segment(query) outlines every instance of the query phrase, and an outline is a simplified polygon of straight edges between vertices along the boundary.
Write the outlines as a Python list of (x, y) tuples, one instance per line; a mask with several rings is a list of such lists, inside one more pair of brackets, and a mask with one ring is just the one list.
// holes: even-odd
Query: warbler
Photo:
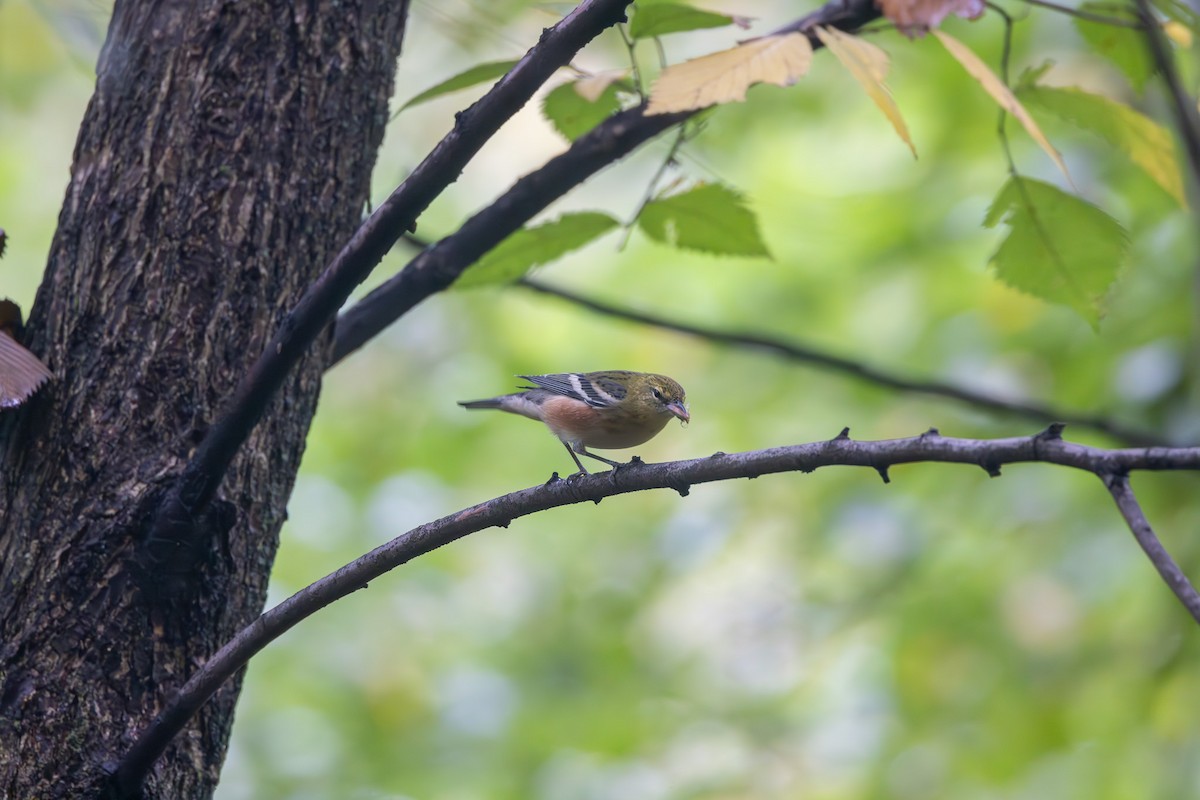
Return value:
[(618, 468), (622, 463), (589, 452), (588, 447), (603, 449), (621, 449), (634, 447), (654, 438), (673, 417), (687, 423), (690, 419), (684, 389), (673, 379), (662, 375), (617, 370), (592, 372), (518, 376), (534, 385), (521, 387), (524, 391), (483, 400), (459, 402), (461, 406), (470, 409), (499, 409), (543, 422), (561, 441), (579, 469), (577, 475), (589, 473), (577, 456), (584, 455)]

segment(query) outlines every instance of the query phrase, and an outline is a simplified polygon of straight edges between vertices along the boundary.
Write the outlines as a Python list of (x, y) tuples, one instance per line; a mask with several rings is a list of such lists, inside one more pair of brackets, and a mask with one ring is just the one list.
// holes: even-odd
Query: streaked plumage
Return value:
[(589, 452), (588, 447), (603, 449), (624, 449), (642, 444), (658, 434), (671, 418), (690, 421), (684, 389), (671, 378), (660, 375), (627, 371), (601, 371), (597, 372), (519, 376), (533, 384), (521, 392), (483, 400), (459, 402), (465, 408), (495, 408), (542, 421), (563, 442), (582, 474), (587, 472), (576, 454), (588, 456), (613, 466), (620, 463)]

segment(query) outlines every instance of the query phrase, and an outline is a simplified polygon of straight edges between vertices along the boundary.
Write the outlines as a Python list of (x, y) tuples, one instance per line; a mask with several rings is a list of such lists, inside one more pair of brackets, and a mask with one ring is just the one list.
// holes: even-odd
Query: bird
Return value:
[(20, 344), (23, 328), (20, 307), (10, 300), (4, 299), (0, 301), (0, 409), (20, 406), (52, 376), (51, 371), (32, 353)]
[(616, 468), (623, 464), (590, 452), (587, 448), (620, 449), (635, 447), (648, 441), (660, 432), (671, 419), (676, 418), (685, 423), (690, 421), (685, 392), (681, 385), (667, 376), (623, 370), (517, 376), (533, 384), (521, 387), (524, 391), (486, 399), (459, 402), (466, 409), (499, 409), (543, 422), (563, 444), (579, 469), (572, 477), (589, 473), (577, 456), (584, 455)]

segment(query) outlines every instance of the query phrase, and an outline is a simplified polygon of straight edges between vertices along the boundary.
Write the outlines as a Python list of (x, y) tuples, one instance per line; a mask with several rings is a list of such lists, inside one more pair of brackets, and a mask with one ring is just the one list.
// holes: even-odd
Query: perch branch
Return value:
[[(637, 459), (612, 471), (561, 480), (556, 475), (545, 484), (513, 492), (414, 528), (296, 593), (240, 631), (183, 685), (158, 717), (145, 729), (112, 773), (120, 795), (132, 796), (167, 745), (220, 686), (269, 643), (312, 614), (398, 566), (470, 534), (495, 526), (506, 527), (515, 519), (545, 510), (638, 491), (669, 488), (685, 496), (694, 484), (794, 471), (807, 472), (833, 465), (875, 468), (886, 480), (890, 466), (920, 462), (940, 462), (976, 465), (995, 477), (1004, 464), (1042, 462), (1091, 472), (1106, 480), (1139, 538), (1149, 529), (1135, 504), (1124, 476), (1134, 470), (1200, 470), (1200, 447), (1105, 450), (1062, 441), (1062, 425), (1055, 424), (1036, 436), (983, 440), (942, 437), (935, 429), (912, 438), (869, 442), (851, 440), (847, 429), (832, 440), (674, 462), (646, 464)], [(1189, 610), (1200, 606), (1200, 598), (1176, 566), (1167, 579)], [(1150, 553), (1157, 567), (1162, 556)]]
[(901, 391), (920, 393), (953, 400), (978, 408), (1015, 415), (1042, 425), (1057, 419), (1073, 426), (1090, 428), (1133, 446), (1166, 445), (1165, 441), (1148, 432), (1131, 429), (1101, 416), (1076, 413), (1038, 404), (1006, 400), (981, 392), (938, 381), (915, 380), (805, 345), (757, 333), (725, 330), (671, 320), (652, 314), (614, 305), (546, 284), (534, 278), (521, 278), (516, 285), (566, 301), (603, 315), (648, 325), (718, 343), (768, 352), (788, 359), (852, 376), (866, 382)]

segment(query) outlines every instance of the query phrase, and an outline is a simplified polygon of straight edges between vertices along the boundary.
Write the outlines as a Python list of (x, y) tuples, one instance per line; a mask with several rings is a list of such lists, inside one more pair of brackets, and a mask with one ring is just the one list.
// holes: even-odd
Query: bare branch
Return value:
[(1120, 472), (1104, 476), (1104, 481), (1135, 538), (1167, 585), (1196, 620), (1200, 623), (1200, 595), (1157, 537), (1145, 516), (1132, 490), (1127, 473)]
[(172, 531), (185, 527), (208, 505), (238, 450), (251, 433), (285, 379), (352, 292), (436, 196), (455, 179), (468, 162), (510, 116), (515, 113), (550, 76), (598, 34), (622, 19), (628, 0), (583, 0), (578, 7), (545, 33), (523, 59), (480, 100), (456, 116), (454, 128), (375, 212), (363, 223), (322, 274), (305, 293), (238, 386), (222, 417), (214, 423), (160, 507), (151, 536), (176, 537)]
[(656, 315), (610, 304), (563, 289), (551, 286), (533, 278), (522, 278), (517, 285), (563, 300), (604, 315), (649, 325), (718, 343), (768, 352), (795, 361), (851, 376), (873, 384), (901, 391), (920, 393), (953, 400), (978, 408), (1015, 415), (1043, 425), (1056, 420), (1075, 426), (1084, 427), (1106, 434), (1123, 443), (1135, 446), (1154, 446), (1167, 444), (1163, 439), (1149, 432), (1132, 429), (1098, 415), (1082, 414), (1040, 404), (1006, 400), (981, 392), (938, 381), (914, 380), (809, 346), (753, 332), (724, 330), (667, 319)]
[(143, 732), (113, 773), (116, 785), (127, 794), (135, 791), (164, 749), (215, 691), (265, 646), (304, 619), (396, 567), (472, 533), (496, 526), (507, 527), (513, 520), (545, 510), (633, 492), (668, 488), (686, 496), (694, 484), (794, 471), (809, 473), (821, 467), (837, 465), (869, 467), (885, 475), (892, 465), (921, 462), (942, 462), (975, 465), (996, 476), (1004, 464), (1042, 462), (1093, 472), (1108, 481), (1134, 470), (1200, 470), (1200, 447), (1105, 450), (1062, 441), (1060, 424), (1033, 436), (991, 440), (978, 440), (943, 437), (935, 429), (913, 438), (860, 443), (849, 438), (848, 428), (832, 440), (732, 454), (717, 453), (705, 458), (645, 465), (638, 459), (613, 471), (560, 480), (556, 473), (548, 483), (504, 495), (412, 529), (296, 593), (243, 629), (184, 684), (160, 715)]

